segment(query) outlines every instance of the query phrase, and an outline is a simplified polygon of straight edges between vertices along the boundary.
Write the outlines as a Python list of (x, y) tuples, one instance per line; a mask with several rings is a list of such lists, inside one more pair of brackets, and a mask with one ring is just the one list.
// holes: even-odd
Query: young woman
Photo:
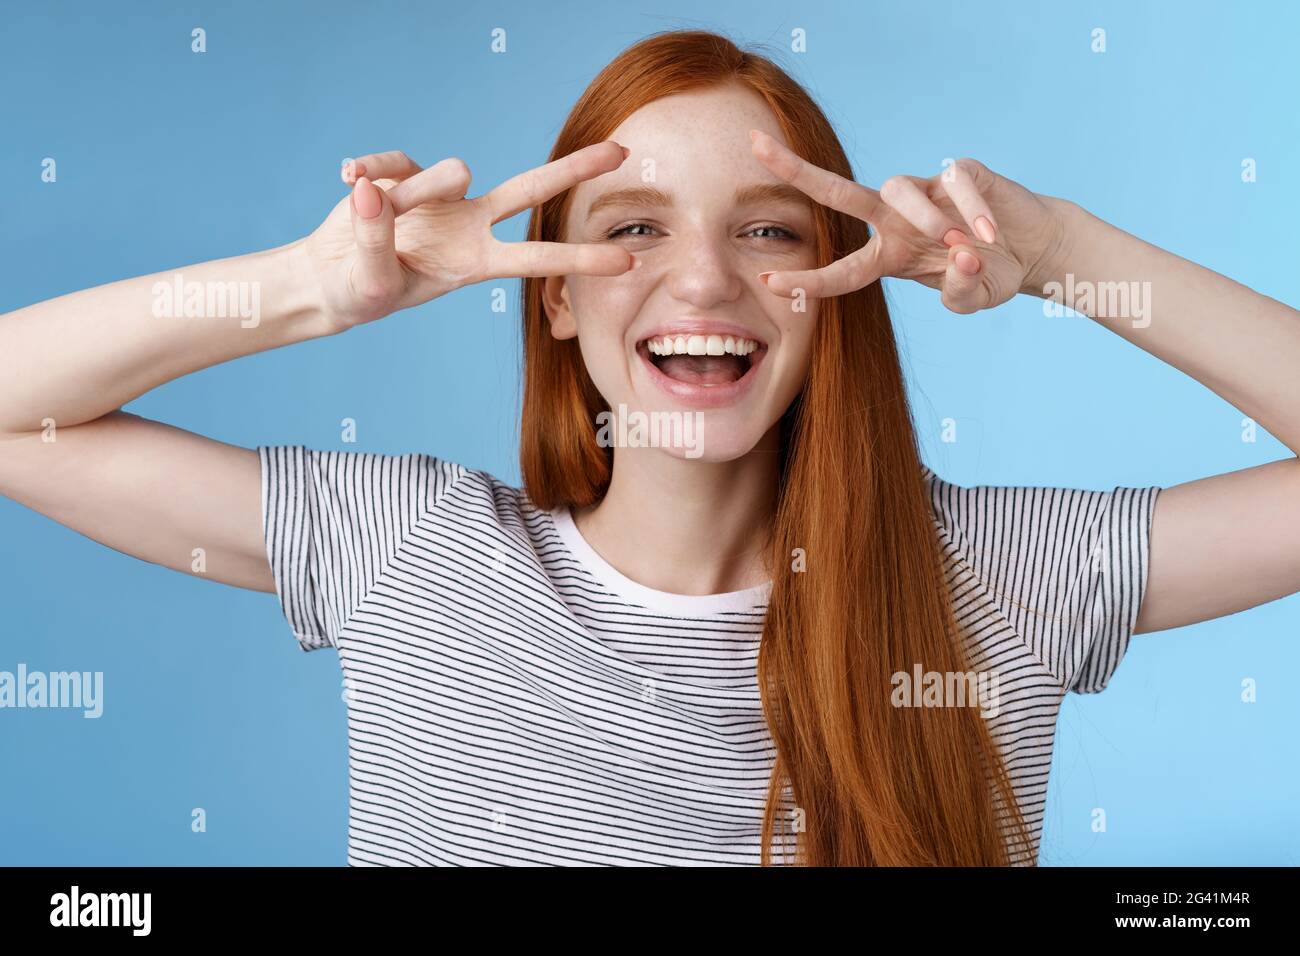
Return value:
[[(302, 648), (337, 648), (348, 688), (352, 864), (1034, 864), (1056, 718), (1064, 693), (1102, 690), (1135, 633), (1186, 625), (1254, 606), (1300, 590), (1300, 468), (1294, 458), (1166, 489), (960, 488), (921, 465), (880, 278), (908, 277), (940, 290), (945, 307), (966, 314), (1026, 294), (1136, 279), (1150, 282), (1156, 311), (1141, 322), (1071, 299), (1106, 327), (1200, 380), (1292, 448), (1300, 447), (1300, 327), (1294, 310), (1108, 226), (1068, 201), (1037, 195), (967, 159), (931, 178), (893, 177), (877, 192), (858, 184), (829, 122), (805, 91), (776, 66), (714, 34), (690, 31), (654, 36), (626, 50), (591, 83), (563, 127), (548, 163), (471, 199), (466, 165), (452, 158), (423, 169), (399, 152), (366, 155), (344, 171), (352, 190), (312, 235), (281, 248), (182, 270), (201, 290), (258, 282), (261, 316), (174, 319), (156, 305), (173, 276), (139, 277), (37, 304), (0, 318), (0, 492), (112, 547), (185, 572), (202, 546), (209, 578), (275, 593)], [(165, 381), (239, 356), (353, 328), (475, 281), (524, 276), (523, 490), (440, 458), (226, 445), (121, 412), (122, 405)], [(611, 411), (622, 420), (659, 413), (699, 425), (695, 443), (634, 441), (607, 425)], [(490, 225), (532, 208), (529, 242), (499, 243)]]

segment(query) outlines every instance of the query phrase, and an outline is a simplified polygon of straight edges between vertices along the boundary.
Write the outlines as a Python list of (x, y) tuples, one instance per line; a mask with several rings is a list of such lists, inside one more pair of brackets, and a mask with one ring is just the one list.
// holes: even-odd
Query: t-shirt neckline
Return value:
[(689, 595), (657, 590), (632, 580), (602, 558), (580, 533), (568, 507), (560, 507), (549, 513), (557, 533), (574, 558), (603, 586), (612, 593), (632, 603), (663, 614), (676, 617), (697, 617), (723, 613), (752, 612), (765, 606), (770, 596), (771, 582), (736, 591), (702, 595)]

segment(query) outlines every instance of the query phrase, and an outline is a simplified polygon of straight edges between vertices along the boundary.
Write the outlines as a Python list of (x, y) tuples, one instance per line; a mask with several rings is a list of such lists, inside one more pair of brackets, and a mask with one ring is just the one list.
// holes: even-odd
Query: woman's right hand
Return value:
[(492, 235), (491, 226), (580, 183), (617, 168), (627, 155), (619, 144), (606, 140), (510, 179), (481, 196), (465, 198), (471, 174), (463, 161), (450, 157), (424, 170), (400, 151), (371, 154), (343, 164), (342, 176), (353, 188), (303, 244), (314, 270), (328, 323), (338, 331), (423, 303), (459, 287), (492, 278), (581, 274), (615, 276), (632, 268), (632, 256), (615, 244), (548, 242), (501, 242)]

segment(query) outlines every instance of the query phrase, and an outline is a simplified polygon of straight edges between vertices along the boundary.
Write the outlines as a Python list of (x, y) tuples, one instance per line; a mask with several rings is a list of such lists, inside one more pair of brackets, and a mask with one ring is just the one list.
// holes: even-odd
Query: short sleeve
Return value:
[(261, 465), (263, 527), (267, 552), (281, 609), (303, 651), (339, 646), (340, 633), (382, 575), (420, 517), (441, 498), (462, 470), (458, 466), (421, 454), (395, 455), (311, 450), (301, 446), (258, 446)]
[(963, 487), (944, 482), (928, 470), (934, 499), (951, 536), (1007, 621), (1028, 645), (1035, 657), (1057, 677), (1064, 689), (1080, 693), (1097, 693), (1106, 687), (1129, 646), (1147, 584), (1152, 520), (1160, 486), (1116, 487), (1108, 491), (1052, 487), (977, 486)]

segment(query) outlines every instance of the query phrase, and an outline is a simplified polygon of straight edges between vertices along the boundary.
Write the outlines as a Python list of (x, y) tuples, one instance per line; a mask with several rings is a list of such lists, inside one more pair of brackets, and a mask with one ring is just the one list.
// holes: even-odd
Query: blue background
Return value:
[[(426, 165), (451, 154), (469, 162), (475, 194), (544, 160), (565, 115), (590, 79), (621, 49), (651, 32), (680, 27), (717, 28), (744, 42), (771, 42), (835, 121), (861, 180), (875, 185), (893, 172), (934, 175), (944, 158), (970, 155), (1037, 191), (1072, 198), (1106, 220), (1283, 301), (1300, 302), (1294, 210), (1300, 207), (1296, 6), (1187, 3), (660, 3), (8, 3), (1, 42), (1, 312), (95, 284), (283, 244), (312, 230), (343, 193), (337, 170), (342, 157), (399, 147)], [(0, 669), (104, 671), (106, 712), (96, 721), (72, 711), (0, 711), (0, 862), (40, 864), (344, 864), (346, 835), (346, 724), (337, 654), (300, 651), (271, 596), (214, 585), (128, 558), (0, 499)], [(1286, 675), (1300, 673), (1300, 597), (1193, 627), (1137, 637), (1109, 689), (1093, 698), (1070, 695), (1060, 718), (1042, 864), (1300, 864), (1300, 699)], [(965, 485), (1164, 486), (1290, 456), (1270, 435), (1244, 444), (1240, 413), (1190, 378), (1083, 317), (1044, 319), (1038, 300), (1021, 299), (970, 318), (947, 313), (931, 290), (894, 282), (889, 291), (927, 461), (945, 478)], [(510, 284), (510, 314), (492, 313), (488, 285), (470, 287), (367, 328), (203, 371), (144, 395), (129, 410), (236, 444), (287, 443), (365, 451), (428, 451), (517, 481), (518, 345), (517, 285)], [(1242, 678), (1259, 680), (1259, 703), (1239, 702)], [(807, 30), (808, 52), (789, 53), (790, 30)], [(490, 53), (492, 28), (507, 29), (508, 53)], [(942, 418), (957, 419), (958, 442), (939, 441)], [(191, 53), (190, 30), (206, 28), (208, 52)], [(358, 421), (357, 444), (341, 443), (341, 419)], [(1092, 28), (1107, 29), (1107, 53), (1090, 52)], [(57, 159), (58, 183), (40, 182), (43, 158)], [(1105, 807), (1108, 832), (1092, 833), (1090, 810)], [(207, 810), (207, 833), (190, 832), (193, 807)], [(1258, 182), (1241, 182), (1242, 158), (1258, 161)], [(523, 235), (522, 216), (500, 228), (503, 238)]]

